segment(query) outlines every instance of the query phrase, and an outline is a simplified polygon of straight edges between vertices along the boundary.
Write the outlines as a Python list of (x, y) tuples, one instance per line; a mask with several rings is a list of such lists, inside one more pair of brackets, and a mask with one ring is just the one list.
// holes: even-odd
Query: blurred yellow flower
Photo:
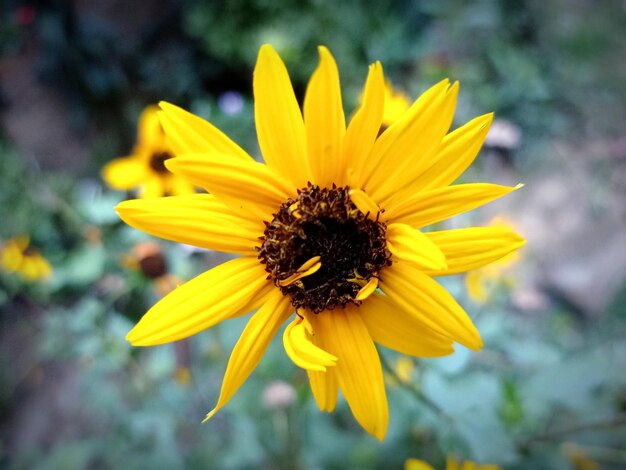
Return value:
[(174, 156), (160, 123), (158, 115), (158, 106), (148, 106), (142, 113), (139, 120), (137, 141), (131, 155), (113, 160), (104, 166), (102, 173), (103, 178), (110, 187), (117, 190), (125, 190), (138, 189), (138, 197), (145, 198), (176, 195), (190, 194), (194, 192), (194, 187), (184, 179), (171, 173), (165, 166), (165, 162)]
[(282, 335), (285, 351), (295, 364), (307, 370), (313, 394), (321, 411), (334, 411), (340, 388), (358, 423), (381, 441), (386, 434), (389, 416), (382, 369), (375, 342), (408, 355), (430, 357), (451, 354), (454, 341), (478, 351), (483, 343), (468, 314), (433, 277), (463, 272), (483, 266), (520, 247), (524, 241), (512, 231), (489, 227), (427, 232), (419, 229), (492, 201), (519, 188), (482, 183), (451, 185), (478, 154), (493, 115), (480, 116), (449, 134), (459, 86), (445, 79), (425, 92), (391, 127), (379, 135), (383, 116), (385, 85), (381, 63), (371, 65), (361, 106), (346, 127), (336, 62), (326, 47), (320, 47), (320, 63), (309, 82), (301, 112), (285, 65), (271, 45), (261, 47), (253, 78), (257, 135), (265, 164), (256, 161), (214, 126), (172, 104), (160, 103), (162, 124), (177, 156), (165, 163), (172, 172), (207, 190), (208, 194), (127, 201), (116, 207), (121, 218), (131, 226), (170, 240), (240, 255), (177, 288), (149, 310), (126, 338), (136, 347), (173, 342), (255, 310), (233, 350), (227, 366), (219, 399), (206, 420), (226, 405), (256, 367), (276, 332), (296, 313)]
[(395, 371), (397, 376), (403, 383), (407, 383), (411, 382), (412, 377), (415, 370), (415, 364), (412, 359), (402, 356), (397, 359), (395, 366)]
[[(468, 294), (476, 303), (483, 304), (487, 303), (498, 286), (504, 286), (511, 289), (515, 287), (515, 278), (510, 275), (510, 270), (519, 262), (519, 253), (515, 251), (507, 254), (495, 262), (481, 268), (468, 272), (465, 277), (465, 283)], [(513, 222), (502, 216), (496, 216), (489, 224), (490, 227), (500, 227), (506, 230), (508, 229), (517, 231), (517, 227)]]
[(30, 246), (30, 241), (28, 235), (23, 235), (11, 239), (7, 241), (1, 251), (1, 259), (3, 268), (9, 272), (14, 272), (20, 275), (24, 280), (31, 281), (35, 281), (49, 278), (52, 273), (52, 268), (48, 261), (42, 256), (38, 250)]
[[(453, 456), (448, 456), (446, 466), (446, 470), (500, 470), (501, 466), (490, 464), (480, 465), (468, 460), (461, 463)], [(436, 470), (431, 465), (424, 461), (419, 459), (407, 459), (405, 462), (405, 470)]]
[(410, 108), (412, 102), (408, 96), (404, 92), (393, 87), (389, 81), (386, 81), (384, 91), (384, 109), (382, 121), (382, 128), (384, 129), (400, 119), (405, 112)]
[(584, 447), (581, 446), (574, 443), (567, 442), (562, 445), (561, 448), (564, 453), (570, 461), (575, 470), (600, 470), (601, 467), (599, 463), (589, 457), (586, 452)]

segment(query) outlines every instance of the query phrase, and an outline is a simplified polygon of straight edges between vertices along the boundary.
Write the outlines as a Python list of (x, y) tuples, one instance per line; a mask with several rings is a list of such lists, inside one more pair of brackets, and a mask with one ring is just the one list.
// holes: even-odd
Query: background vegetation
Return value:
[[(511, 469), (626, 468), (626, 256), (626, 129), (626, 8), (623, 2), (582, 0), (422, 1), (245, 0), (26, 2), (8, 0), (0, 9), (0, 121), (0, 241), (26, 233), (54, 267), (49, 281), (27, 282), (13, 273), (0, 271), (0, 465), (6, 468), (401, 468), (408, 457), (423, 458), (441, 469), (448, 454)], [(459, 349), (448, 358), (407, 361), (383, 349), (392, 419), (386, 440), (380, 444), (356, 425), (344, 401), (333, 415), (317, 412), (304, 373), (291, 364), (276, 341), (248, 383), (222, 412), (205, 426), (198, 422), (216, 401), (226, 361), (246, 319), (234, 320), (176, 345), (136, 350), (123, 340), (127, 331), (157, 298), (154, 283), (124, 262), (136, 244), (149, 238), (121, 223), (111, 208), (129, 195), (106, 189), (98, 174), (103, 164), (133, 148), (137, 115), (145, 105), (166, 99), (206, 117), (256, 156), (250, 80), (259, 45), (273, 43), (285, 60), (300, 98), (317, 60), (316, 45), (327, 44), (339, 63), (347, 113), (356, 105), (369, 62), (381, 60), (391, 81), (414, 97), (444, 76), (462, 82), (455, 125), (492, 110), (506, 130), (494, 134), (466, 180), (505, 183), (524, 181), (527, 187), (507, 200), (451, 222), (455, 226), (487, 223), (495, 214), (505, 214), (529, 240), (519, 263), (504, 272), (484, 303), (470, 299), (462, 275), (444, 281), (475, 321), (487, 345), (480, 354)], [(186, 280), (221, 261), (223, 256), (162, 242), (171, 272)]]

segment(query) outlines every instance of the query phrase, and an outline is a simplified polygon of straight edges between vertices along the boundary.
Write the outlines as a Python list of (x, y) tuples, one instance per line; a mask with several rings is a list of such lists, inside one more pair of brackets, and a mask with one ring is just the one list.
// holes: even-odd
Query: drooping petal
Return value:
[(364, 286), (360, 289), (355, 298), (356, 301), (363, 301), (369, 297), (375, 292), (378, 287), (379, 281), (377, 277), (371, 277)]
[(351, 119), (346, 132), (343, 149), (344, 158), (349, 186), (355, 188), (361, 188), (362, 173), (370, 154), (381, 127), (384, 109), (384, 99), (385, 85), (382, 65), (378, 62), (370, 66), (368, 75), (363, 94), (362, 104)]
[[(283, 342), (286, 353), (296, 365), (307, 370), (325, 372), (327, 367), (334, 366), (337, 361), (336, 357), (328, 353), (314, 344), (311, 337), (312, 332), (307, 330), (307, 320), (297, 317), (293, 322), (289, 324), (285, 330), (283, 337)], [(309, 324), (309, 330), (311, 329)]]
[(255, 301), (261, 302), (268, 291), (276, 288), (265, 279), (266, 274), (258, 260), (252, 257), (241, 257), (222, 264), (200, 275), (177, 288), (161, 300), (149, 310), (127, 336), (127, 340), (136, 346), (148, 346), (166, 343), (188, 337), (210, 327), (224, 320), (244, 314), (257, 307)]
[(259, 245), (258, 237), (264, 232), (262, 223), (256, 224), (242, 217), (220, 202), (214, 195), (204, 194), (190, 195), (151, 199), (129, 200), (121, 203), (115, 208), (119, 215), (128, 225), (158, 237), (177, 242), (219, 251), (252, 255), (256, 253), (253, 247)]
[(310, 79), (307, 89), (304, 102), (304, 120), (306, 129), (310, 163), (314, 182), (319, 185), (329, 187), (334, 183), (341, 185), (345, 170), (342, 153), (342, 145), (346, 128), (340, 88), (339, 75), (335, 61), (331, 54), (326, 47), (319, 46), (320, 61), (319, 66)]
[(395, 223), (388, 225), (386, 234), (387, 240), (387, 246), (389, 250), (396, 259), (412, 263), (417, 267), (423, 270), (441, 271), (446, 268), (446, 257), (439, 247), (434, 243), (423, 233), (419, 230), (405, 224)]
[[(339, 386), (336, 374), (333, 367), (326, 369), (326, 372), (322, 372), (307, 370), (307, 373), (313, 395), (320, 411), (332, 412), (335, 408), (337, 403)], [(307, 312), (304, 314), (310, 322), (312, 329), (310, 337), (314, 345), (327, 352), (323, 335), (318, 334), (317, 320), (320, 316)]]
[(424, 227), (476, 208), (501, 197), (524, 186), (520, 184), (514, 187), (503, 186), (486, 183), (469, 183), (440, 188), (416, 194), (405, 199), (398, 197), (395, 203), (387, 207), (383, 217), (387, 220), (410, 225), (416, 228)]
[(214, 409), (208, 413), (204, 421), (209, 419), (228, 402), (256, 367), (261, 359), (270, 342), (281, 326), (288, 318), (292, 311), (292, 307), (287, 297), (283, 296), (279, 290), (275, 289), (267, 298), (264, 304), (252, 317), (247, 324), (232, 352), (225, 373), (219, 398)]
[(477, 117), (444, 137), (440, 146), (433, 158), (431, 166), (410, 183), (410, 191), (423, 191), (446, 186), (454, 182), (466, 169), (473, 162), (481, 148), (493, 120), (493, 112), (485, 115)]
[(170, 146), (176, 155), (181, 155), (193, 153), (216, 153), (226, 155), (236, 160), (249, 161), (253, 160), (245, 151), (213, 125), (201, 118), (190, 113), (175, 105), (163, 101), (158, 104), (162, 110), (159, 115)]
[(125, 157), (112, 160), (105, 165), (102, 170), (102, 176), (105, 182), (112, 188), (118, 190), (127, 190), (135, 187), (145, 180), (147, 173), (147, 169), (146, 165), (141, 159), (132, 157)]
[(284, 279), (278, 280), (278, 285), (282, 287), (290, 285), (302, 278), (309, 276), (317, 272), (322, 266), (320, 259), (320, 256), (314, 256), (301, 265), (293, 274)]
[(377, 351), (366, 327), (359, 314), (357, 308), (347, 308), (341, 311), (325, 312), (319, 315), (317, 319), (317, 334), (324, 336), (325, 349), (338, 358), (337, 364), (333, 369), (337, 376), (339, 385), (354, 416), (364, 429), (380, 440), (384, 439), (387, 429), (389, 415), (381, 365)]
[(426, 272), (430, 275), (440, 275), (457, 274), (481, 267), (497, 260), (518, 249), (525, 244), (524, 238), (520, 236), (507, 227), (474, 227), (425, 233), (427, 237), (439, 247), (446, 257), (448, 267), (442, 272)]
[(381, 283), (381, 288), (391, 301), (403, 310), (418, 318), (422, 323), (441, 335), (451, 339), (471, 349), (477, 350), (481, 348), (483, 344), (479, 334), (471, 320), (462, 308), (447, 291), (429, 276), (423, 273), (410, 264), (398, 262), (385, 269)]
[(298, 188), (304, 188), (309, 181), (313, 181), (309, 161), (307, 157), (307, 140), (303, 119), (286, 67), (276, 52), (271, 46), (266, 44), (261, 47), (254, 72), (253, 85), (255, 108), (255, 120), (259, 145), (264, 159), (267, 164)]
[(403, 117), (384, 132), (378, 140), (372, 153), (372, 161), (379, 160), (379, 166), (373, 170), (364, 187), (376, 201), (384, 207), (389, 197), (397, 193), (398, 189), (406, 186), (420, 174), (430, 166), (433, 157), (437, 151), (452, 122), (458, 91), (458, 81), (450, 86), (444, 81), (422, 95)]
[(420, 357), (436, 357), (450, 354), (454, 351), (452, 340), (437, 333), (425, 326), (421, 320), (410, 312), (404, 310), (392, 302), (388, 297), (378, 294), (374, 294), (359, 307), (359, 312), (373, 340), (377, 343), (405, 354)]
[(277, 212), (280, 205), (296, 190), (287, 185), (285, 181), (273, 171), (270, 167), (258, 162), (230, 159), (218, 154), (193, 154), (173, 158), (166, 161), (167, 168), (175, 174), (183, 176), (194, 184), (204, 187), (235, 211), (243, 209), (250, 214), (258, 217), (262, 220), (272, 220), (272, 214)]

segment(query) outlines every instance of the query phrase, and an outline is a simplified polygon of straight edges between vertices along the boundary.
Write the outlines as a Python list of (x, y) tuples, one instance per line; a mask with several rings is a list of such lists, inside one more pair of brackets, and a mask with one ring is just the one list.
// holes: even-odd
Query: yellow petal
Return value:
[(191, 336), (224, 320), (244, 314), (259, 306), (254, 303), (262, 301), (268, 290), (276, 288), (265, 279), (266, 274), (258, 260), (251, 257), (242, 257), (224, 263), (206, 272), (177, 288), (161, 300), (149, 310), (127, 336), (127, 340), (136, 346), (150, 346), (174, 341)]
[(343, 151), (348, 180), (351, 187), (360, 188), (361, 176), (381, 126), (384, 108), (384, 97), (385, 85), (382, 65), (378, 62), (370, 66), (368, 75), (363, 94), (362, 104), (351, 119), (346, 132)]
[(345, 168), (342, 159), (342, 145), (346, 128), (337, 66), (333, 57), (326, 47), (320, 46), (318, 50), (320, 55), (320, 64), (310, 79), (307, 89), (304, 102), (304, 116), (311, 169), (315, 183), (328, 188), (334, 183), (341, 187), (344, 183)]
[(408, 262), (423, 270), (443, 271), (446, 267), (446, 257), (439, 247), (433, 242), (424, 233), (405, 224), (395, 223), (388, 225), (386, 234), (387, 240), (387, 247), (392, 254), (396, 259)]
[(433, 157), (437, 151), (452, 122), (458, 93), (458, 81), (448, 87), (445, 80), (441, 86), (435, 86), (433, 93), (426, 92), (406, 114), (395, 124), (389, 127), (379, 139), (372, 153), (372, 161), (379, 160), (379, 165), (373, 172), (364, 187), (384, 208), (388, 198), (407, 185), (430, 166)]
[(138, 121), (137, 147), (147, 149), (162, 146), (164, 141), (165, 136), (158, 116), (159, 108), (154, 105), (150, 105), (143, 110)]
[(297, 269), (296, 272), (291, 275), (285, 279), (277, 281), (279, 286), (287, 286), (302, 278), (306, 277), (313, 274), (319, 270), (322, 265), (320, 261), (321, 256), (314, 256)]
[(292, 311), (292, 307), (287, 297), (283, 296), (276, 288), (267, 298), (264, 304), (252, 317), (247, 324), (232, 352), (226, 369), (218, 402), (213, 410), (208, 414), (203, 422), (209, 419), (228, 402), (256, 367), (261, 359), (270, 342), (280, 327), (288, 318)]
[[(359, 179), (354, 187), (365, 189), (372, 195), (381, 188), (380, 179), (385, 177), (395, 170), (397, 165), (403, 165), (404, 160), (413, 165), (419, 164), (412, 156), (409, 160), (408, 155), (415, 155), (415, 144), (421, 149), (427, 144), (422, 141), (419, 132), (425, 131), (427, 126), (422, 117), (427, 114), (432, 117), (432, 109), (441, 109), (441, 104), (445, 97), (450, 81), (446, 79), (437, 84), (422, 94), (402, 117), (383, 132), (376, 141), (371, 152), (366, 161)], [(438, 146), (439, 142), (433, 144)], [(398, 152), (409, 152), (402, 154)]]
[(412, 192), (421, 191), (446, 186), (454, 182), (466, 169), (473, 162), (481, 148), (493, 120), (493, 112), (474, 119), (444, 137), (438, 150), (432, 160), (432, 165), (409, 184)]
[(306, 133), (302, 116), (286, 67), (276, 52), (271, 46), (266, 44), (261, 47), (254, 72), (253, 83), (255, 106), (255, 120), (259, 145), (265, 162), (298, 188), (304, 188), (312, 178), (307, 151)]
[(383, 278), (381, 282), (381, 288), (391, 301), (403, 310), (418, 319), (425, 325), (434, 331), (471, 349), (478, 350), (483, 345), (478, 332), (470, 319), (462, 308), (443, 287), (427, 275), (421, 272), (410, 264), (398, 262), (385, 269)]
[(337, 375), (340, 387), (352, 412), (356, 419), (367, 432), (382, 440), (386, 434), (388, 423), (388, 409), (381, 365), (377, 351), (367, 329), (360, 316), (357, 308), (347, 308), (340, 311), (323, 312), (318, 317), (316, 334), (324, 336), (325, 349), (338, 358), (337, 365), (332, 369)]
[(140, 187), (139, 193), (139, 197), (144, 198), (159, 198), (165, 195), (166, 191), (166, 184), (167, 178), (161, 175), (153, 174), (148, 174), (144, 179)]
[(18, 271), (21, 265), (24, 258), (23, 251), (24, 250), (19, 248), (19, 243), (14, 240), (9, 240), (5, 246), (2, 251), (2, 262), (4, 269), (10, 272)]
[(369, 218), (373, 220), (377, 220), (378, 215), (381, 210), (377, 203), (362, 190), (356, 189), (351, 189), (349, 193), (350, 199), (355, 205), (363, 214), (367, 214)]
[(518, 249), (525, 244), (525, 240), (520, 236), (507, 227), (474, 227), (460, 229), (440, 231), (426, 233), (427, 237), (445, 254), (448, 267), (442, 272), (427, 272), (431, 275), (456, 274), (478, 268), (493, 262)]
[(523, 187), (521, 184), (514, 187), (503, 186), (486, 183), (469, 183), (440, 188), (416, 194), (403, 200), (399, 198), (397, 203), (387, 207), (384, 216), (385, 220), (407, 224), (417, 228), (429, 225), (481, 206)]
[(168, 188), (167, 193), (171, 196), (177, 196), (184, 195), (195, 194), (194, 186), (187, 181), (185, 179), (172, 174), (171, 178), (169, 180)]
[(277, 212), (280, 206), (296, 189), (288, 186), (284, 180), (269, 167), (261, 163), (256, 162), (231, 159), (219, 154), (193, 154), (173, 158), (166, 161), (167, 168), (174, 173), (183, 176), (194, 184), (204, 187), (235, 211), (243, 210), (264, 220), (272, 220), (272, 214)]
[(375, 342), (404, 354), (420, 357), (436, 357), (451, 354), (454, 350), (451, 340), (434, 332), (423, 324), (420, 318), (394, 304), (388, 297), (378, 294), (374, 294), (359, 307), (359, 312), (372, 338)]
[(28, 247), (30, 243), (30, 239), (29, 235), (21, 235), (9, 240), (8, 244), (11, 243), (15, 245), (21, 252), (25, 252)]
[(263, 224), (255, 224), (233, 212), (230, 208), (218, 201), (214, 195), (204, 194), (149, 199), (129, 200), (121, 203), (115, 208), (119, 215), (128, 225), (158, 237), (177, 242), (214, 250), (235, 253), (255, 255), (254, 247), (259, 245), (258, 237), (263, 234)]
[(378, 278), (373, 277), (360, 289), (355, 298), (356, 301), (362, 301), (366, 299), (375, 292), (378, 287), (379, 282)]
[(426, 462), (422, 460), (416, 459), (407, 459), (405, 462), (404, 470), (435, 470), (434, 467), (433, 467)]
[(141, 159), (133, 157), (126, 157), (115, 159), (106, 164), (102, 170), (102, 176), (107, 185), (116, 190), (126, 190), (134, 188), (143, 182), (147, 175), (147, 166)]
[(286, 353), (296, 365), (307, 370), (325, 372), (327, 367), (334, 366), (338, 359), (317, 346), (312, 342), (311, 335), (307, 330), (305, 323), (307, 321), (297, 317), (285, 330), (283, 337), (283, 342)]
[(227, 155), (235, 160), (254, 161), (246, 152), (218, 129), (207, 121), (172, 104), (163, 101), (158, 104), (162, 110), (159, 115), (170, 146), (176, 155), (180, 155), (192, 153), (217, 153)]

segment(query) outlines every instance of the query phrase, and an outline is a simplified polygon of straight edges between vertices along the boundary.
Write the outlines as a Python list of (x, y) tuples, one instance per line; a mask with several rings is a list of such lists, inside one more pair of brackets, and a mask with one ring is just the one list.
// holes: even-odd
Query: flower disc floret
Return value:
[[(350, 199), (348, 187), (321, 188), (315, 184), (298, 191), (298, 197), (286, 199), (271, 222), (267, 223), (259, 253), (259, 259), (265, 264), (265, 268), (284, 295), (288, 295), (294, 308), (306, 308), (316, 313), (345, 306), (349, 303), (360, 305), (357, 295), (372, 277), (378, 278), (382, 268), (391, 264), (391, 255), (386, 246), (386, 225), (378, 220), (374, 220), (359, 210)], [(285, 285), (285, 280), (290, 278), (308, 261), (319, 256), (321, 267), (313, 273)]]

